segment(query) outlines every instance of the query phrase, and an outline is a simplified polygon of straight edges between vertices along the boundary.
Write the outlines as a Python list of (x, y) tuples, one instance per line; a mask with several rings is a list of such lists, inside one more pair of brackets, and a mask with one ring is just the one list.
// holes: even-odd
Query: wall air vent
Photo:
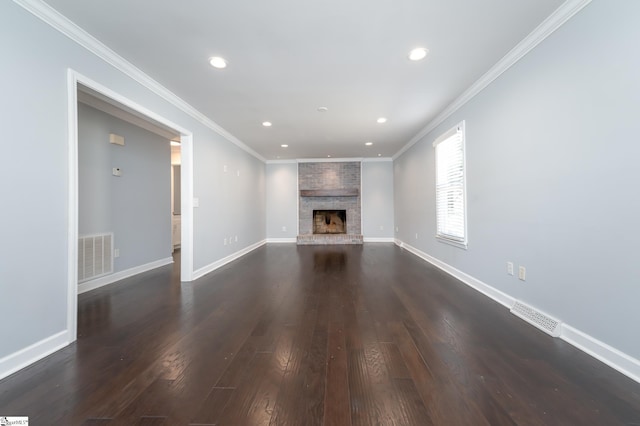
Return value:
[(548, 334), (554, 337), (558, 337), (560, 335), (561, 327), (560, 321), (556, 320), (541, 312), (517, 300), (516, 302), (510, 311), (512, 313)]
[(113, 233), (106, 233), (104, 234), (98, 234), (83, 236), (79, 236), (78, 249), (78, 282), (81, 283), (113, 272)]

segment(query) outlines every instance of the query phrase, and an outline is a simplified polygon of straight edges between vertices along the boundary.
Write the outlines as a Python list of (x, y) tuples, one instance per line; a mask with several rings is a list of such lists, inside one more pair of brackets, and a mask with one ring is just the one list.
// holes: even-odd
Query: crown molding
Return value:
[(281, 164), (302, 163), (306, 163), (313, 162), (311, 163), (324, 162), (363, 162), (361, 163), (370, 162), (390, 162), (394, 160), (390, 157), (379, 157), (365, 158), (356, 157), (352, 158), (314, 158), (306, 159), (307, 158), (296, 159), (267, 160), (264, 162), (267, 164)]
[(280, 160), (266, 160), (265, 163), (268, 164), (297, 164), (298, 161), (295, 159), (282, 159)]
[(266, 159), (185, 101), (153, 79), (141, 70), (129, 62), (60, 13), (41, 0), (12, 0), (18, 5), (75, 42), (162, 98), (238, 147), (261, 161), (265, 163)]
[(390, 162), (394, 160), (390, 157), (374, 157), (372, 158), (363, 158), (362, 161), (363, 163), (372, 162)]
[(337, 162), (362, 162), (363, 159), (358, 157), (354, 157), (356, 158), (310, 158), (296, 159), (297, 163), (313, 163), (332, 162), (330, 163)]
[(593, 0), (566, 0), (565, 2), (489, 70), (441, 112), (422, 129), (404, 146), (392, 157), (394, 161), (410, 148), (427, 135), (454, 113), (488, 86), (501, 75), (576, 14)]

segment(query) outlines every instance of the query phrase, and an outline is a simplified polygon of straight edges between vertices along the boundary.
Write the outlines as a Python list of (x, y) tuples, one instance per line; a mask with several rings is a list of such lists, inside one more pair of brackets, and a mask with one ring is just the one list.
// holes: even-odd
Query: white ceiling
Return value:
[[(243, 0), (203, 0), (186, 2), (147, 0), (45, 0), (48, 4), (204, 114), (268, 160), (296, 158), (392, 156), (448, 105), (486, 72), (562, 4), (563, 0), (336, 0), (312, 1), (288, 0), (257, 1)], [(431, 51), (424, 61), (409, 62), (408, 52), (419, 45)], [(214, 69), (207, 62), (212, 55), (228, 59), (229, 66), (223, 70)], [(382, 116), (389, 118), (386, 124), (377, 124), (376, 119)], [(265, 119), (274, 123), (269, 129), (260, 125)], [(321, 113), (316, 110), (325, 105), (329, 111)], [(363, 145), (367, 140), (375, 143), (370, 147)]]

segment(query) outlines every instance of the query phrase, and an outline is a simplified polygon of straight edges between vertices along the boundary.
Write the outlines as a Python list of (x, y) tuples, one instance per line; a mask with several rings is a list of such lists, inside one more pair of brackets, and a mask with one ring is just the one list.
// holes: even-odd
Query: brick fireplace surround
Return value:
[[(321, 244), (362, 244), (363, 240), (361, 228), (361, 162), (310, 162), (298, 164), (299, 214), (299, 233), (297, 240), (298, 245)], [(347, 214), (347, 230), (345, 234), (313, 234), (313, 210), (345, 210)]]

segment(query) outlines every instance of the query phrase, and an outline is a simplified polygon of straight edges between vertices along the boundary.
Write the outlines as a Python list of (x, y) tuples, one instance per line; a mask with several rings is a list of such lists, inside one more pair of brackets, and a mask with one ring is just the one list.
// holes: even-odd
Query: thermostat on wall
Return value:
[(112, 145), (113, 144), (124, 146), (124, 137), (116, 134), (109, 134), (109, 141)]

